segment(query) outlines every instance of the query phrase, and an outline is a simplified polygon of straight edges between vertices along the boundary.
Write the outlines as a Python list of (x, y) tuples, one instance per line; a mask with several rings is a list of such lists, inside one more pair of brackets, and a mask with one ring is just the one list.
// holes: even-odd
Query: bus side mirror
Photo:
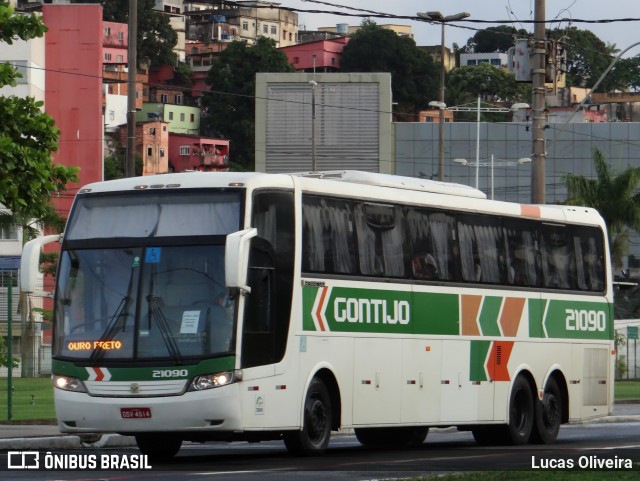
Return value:
[(21, 258), (20, 271), (20, 288), (22, 292), (35, 294), (49, 297), (50, 293), (41, 291), (37, 289), (37, 283), (39, 280), (39, 271), (40, 255), (43, 246), (52, 242), (56, 242), (60, 240), (63, 235), (56, 234), (39, 237), (28, 242), (24, 245)]
[(250, 240), (257, 235), (257, 228), (249, 228), (244, 230), (227, 235), (226, 239), (225, 258), (225, 274), (226, 286), (231, 289), (238, 289), (242, 292), (246, 293), (250, 293), (251, 289), (247, 284), (248, 266), (250, 247)]

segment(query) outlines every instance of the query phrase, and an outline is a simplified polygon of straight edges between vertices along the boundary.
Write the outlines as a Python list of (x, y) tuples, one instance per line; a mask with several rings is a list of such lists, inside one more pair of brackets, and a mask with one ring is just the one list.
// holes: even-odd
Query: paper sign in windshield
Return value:
[(198, 328), (200, 313), (199, 309), (192, 311), (184, 311), (180, 331), (181, 334), (194, 334), (198, 332)]

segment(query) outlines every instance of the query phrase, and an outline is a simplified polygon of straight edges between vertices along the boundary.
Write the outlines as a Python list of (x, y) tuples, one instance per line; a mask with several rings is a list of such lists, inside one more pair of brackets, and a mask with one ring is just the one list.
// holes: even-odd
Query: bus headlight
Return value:
[(67, 376), (57, 375), (53, 375), (52, 379), (54, 387), (63, 390), (77, 392), (86, 392), (86, 389), (82, 381), (76, 378)]
[(208, 375), (197, 376), (192, 382), (188, 390), (191, 391), (196, 391), (215, 388), (227, 385), (241, 380), (241, 371), (227, 371)]

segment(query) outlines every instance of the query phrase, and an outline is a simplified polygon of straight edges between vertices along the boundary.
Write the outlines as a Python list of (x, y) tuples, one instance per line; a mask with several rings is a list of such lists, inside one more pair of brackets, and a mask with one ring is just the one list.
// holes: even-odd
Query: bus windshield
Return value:
[(60, 279), (56, 301), (56, 335), (55, 352), (58, 356), (90, 360), (165, 359), (179, 363), (183, 358), (206, 357), (231, 351), (235, 305), (229, 301), (224, 281), (224, 245), (206, 245), (201, 246), (150, 247), (142, 248), (68, 250), (63, 252), (60, 264)]
[(152, 194), (143, 200), (137, 195), (97, 195), (79, 199), (70, 220), (60, 258), (55, 306), (54, 356), (91, 362), (140, 360), (163, 361), (179, 364), (184, 360), (229, 354), (234, 346), (235, 303), (229, 300), (225, 286), (224, 265), (225, 235), (238, 230), (241, 211), (240, 193)]

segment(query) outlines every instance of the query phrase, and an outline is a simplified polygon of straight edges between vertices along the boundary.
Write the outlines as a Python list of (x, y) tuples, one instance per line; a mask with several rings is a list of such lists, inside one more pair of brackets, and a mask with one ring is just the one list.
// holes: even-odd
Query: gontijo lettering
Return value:
[(410, 305), (408, 301), (402, 300), (394, 300), (392, 306), (383, 299), (372, 299), (354, 298), (336, 297), (334, 301), (334, 314), (336, 322), (342, 322), (376, 324), (399, 324), (406, 325), (410, 323)]

